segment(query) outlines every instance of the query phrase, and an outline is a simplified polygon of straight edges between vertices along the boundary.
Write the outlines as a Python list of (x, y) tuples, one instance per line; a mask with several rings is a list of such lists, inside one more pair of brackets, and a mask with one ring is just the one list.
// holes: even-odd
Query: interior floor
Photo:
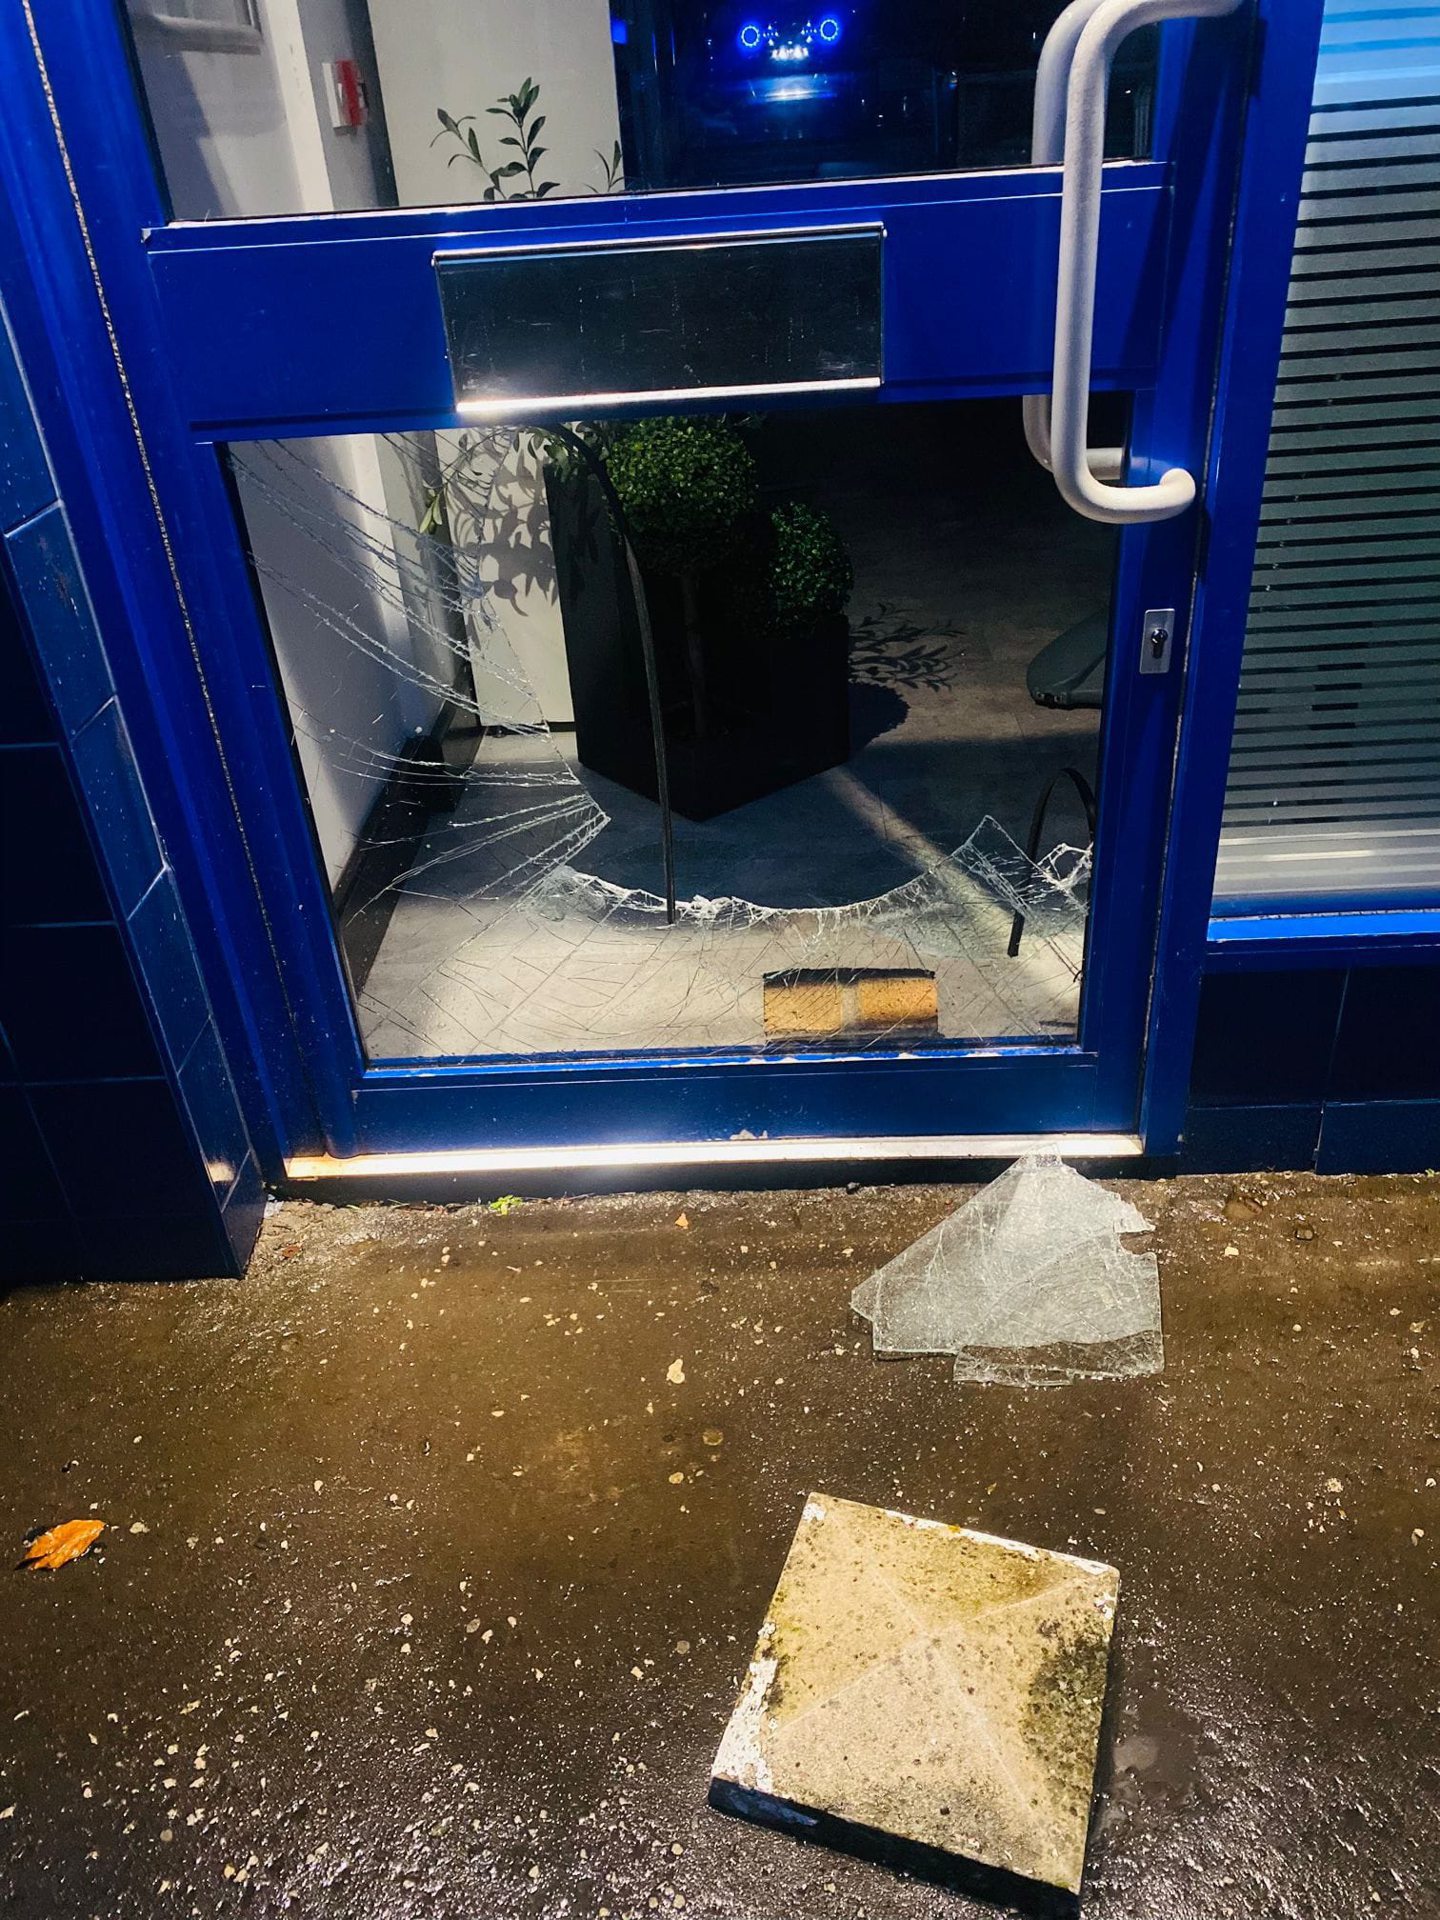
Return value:
[[(572, 733), (489, 735), (455, 812), (437, 817), (403, 881), (360, 1002), (371, 1057), (670, 1047), (754, 1046), (765, 1042), (764, 979), (788, 968), (917, 969), (935, 974), (940, 1036), (986, 1038), (1067, 1035), (1077, 1021), (1083, 899), (1068, 935), (1037, 930), (1007, 955), (1015, 900), (951, 857), (988, 821), (1021, 846), (1040, 790), (1064, 766), (1095, 782), (1099, 713), (1038, 707), (1026, 689), (1026, 667), (1051, 639), (1108, 604), (1112, 537), (1069, 513), (1022, 445), (1016, 405), (830, 411), (805, 418), (803, 433), (777, 415), (764, 426), (766, 470), (835, 519), (852, 553), (856, 583), (851, 605), (851, 756), (847, 764), (705, 822), (676, 821), (678, 924), (665, 924), (657, 807), (577, 764)], [(1087, 825), (1069, 788), (1057, 795), (1042, 847), (1087, 845)]]

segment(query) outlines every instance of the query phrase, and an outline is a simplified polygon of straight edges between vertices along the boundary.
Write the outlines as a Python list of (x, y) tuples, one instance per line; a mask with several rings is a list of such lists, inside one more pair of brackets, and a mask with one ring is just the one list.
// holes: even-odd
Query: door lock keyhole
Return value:
[(1175, 609), (1151, 609), (1146, 611), (1142, 625), (1143, 636), (1139, 667), (1141, 674), (1162, 674), (1167, 672), (1170, 665), (1175, 622)]

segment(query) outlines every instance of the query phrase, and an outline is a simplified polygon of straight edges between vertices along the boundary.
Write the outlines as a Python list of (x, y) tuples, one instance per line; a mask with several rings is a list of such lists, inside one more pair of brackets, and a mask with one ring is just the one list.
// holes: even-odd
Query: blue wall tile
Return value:
[(62, 507), (55, 505), (5, 538), (5, 551), (63, 728), (72, 734), (94, 715), (114, 691)]
[(1317, 1172), (1397, 1173), (1426, 1171), (1440, 1167), (1440, 1101), (1372, 1101), (1359, 1104), (1335, 1103), (1326, 1106), (1317, 1162)]
[(67, 1216), (68, 1210), (61, 1184), (23, 1089), (13, 1085), (0, 1087), (0, 1169), (0, 1229), (15, 1221)]
[(121, 933), (114, 925), (8, 929), (0, 949), (0, 1013), (20, 1072), (28, 1081), (85, 1080), (153, 1075), (163, 1068)]
[(248, 1259), (263, 1224), (267, 1194), (253, 1150), (243, 1166), (224, 1204), (223, 1211), (227, 1235), (242, 1261)]
[(105, 848), (112, 887), (122, 916), (127, 916), (147, 892), (161, 870), (162, 861), (154, 823), (142, 790), (128, 736), (116, 702), (111, 701), (73, 737), (75, 770), (100, 844)]
[(249, 1143), (240, 1115), (229, 1073), (213, 1024), (207, 1023), (180, 1072), (181, 1094), (214, 1188), (217, 1205), (224, 1206), (249, 1154)]
[(0, 749), (0, 929), (51, 922), (109, 920), (112, 910), (60, 748), (54, 745)]
[(54, 487), (40, 439), (14, 356), (13, 346), (4, 324), (0, 319), (0, 445), (5, 451), (0, 463), (0, 527), (9, 527), (33, 514), (54, 498)]
[(5, 596), (0, 593), (0, 745), (48, 742), (53, 738), (54, 721), (30, 657), (28, 646)]
[(159, 876), (129, 917), (128, 925), (141, 974), (149, 986), (172, 1060), (184, 1061), (209, 1017), (208, 1003), (195, 952), (172, 876), (167, 871)]
[(1440, 965), (1368, 963), (1344, 970), (1230, 972), (1207, 979), (1180, 1162), (1184, 1170), (1240, 1171), (1307, 1166), (1326, 1173), (1412, 1171), (1440, 1165)]
[(80, 1221), (105, 1217), (136, 1217), (148, 1211), (167, 1216), (203, 1212), (214, 1220), (216, 1211), (196, 1206), (197, 1182), (209, 1197), (198, 1153), (168, 1081), (159, 1079), (31, 1088), (31, 1102), (43, 1136), (57, 1164), (73, 1212)]
[[(252, 1246), (264, 1196), (223, 1059), (198, 1048), (210, 1014), (183, 911), (163, 858), (70, 534), (0, 315), (0, 1278), (139, 1277), (231, 1272)], [(213, 1146), (214, 1179), (191, 1127), (192, 1106)], [(189, 1055), (190, 1066), (183, 1105), (178, 1070)], [(6, 252), (0, 273), (12, 273), (17, 260)]]
[(1325, 1092), (1345, 979), (1343, 970), (1212, 974), (1203, 982), (1191, 1085), (1191, 1104), (1261, 1106), (1320, 1101)]
[(193, 1213), (170, 1216), (147, 1212), (83, 1218), (78, 1224), (81, 1277), (103, 1277), (110, 1280), (177, 1279), (220, 1276), (233, 1270), (234, 1260), (216, 1217)]
[(1433, 966), (1387, 966), (1355, 969), (1349, 979), (1339, 1029), (1329, 1090), (1330, 1099), (1341, 1101), (1440, 1098), (1440, 970)]
[(82, 1277), (84, 1260), (78, 1228), (68, 1214), (52, 1214), (42, 1217), (6, 1222), (2, 1247), (0, 1251), (0, 1280), (11, 1283), (67, 1281)]
[(1180, 1152), (1181, 1171), (1188, 1173), (1224, 1172), (1239, 1173), (1272, 1170), (1304, 1170), (1313, 1164), (1321, 1127), (1321, 1106), (1317, 1103), (1306, 1106), (1249, 1107), (1239, 1106), (1193, 1107), (1187, 1116)]

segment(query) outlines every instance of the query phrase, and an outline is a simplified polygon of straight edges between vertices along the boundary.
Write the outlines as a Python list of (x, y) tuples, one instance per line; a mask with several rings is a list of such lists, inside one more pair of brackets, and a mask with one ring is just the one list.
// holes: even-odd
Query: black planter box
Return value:
[[(739, 581), (723, 567), (698, 578), (696, 638), (702, 663), (705, 725), (697, 729), (681, 581), (670, 575), (647, 573), (645, 579), (660, 685), (672, 807), (691, 820), (706, 820), (843, 763), (849, 758), (848, 623), (843, 615), (826, 616), (809, 629), (781, 640), (759, 635), (740, 609)], [(622, 544), (615, 532), (597, 482), (591, 476), (563, 478), (547, 467), (546, 490), (575, 719), (577, 755), (583, 766), (647, 798), (656, 799), (656, 774), (642, 649)]]

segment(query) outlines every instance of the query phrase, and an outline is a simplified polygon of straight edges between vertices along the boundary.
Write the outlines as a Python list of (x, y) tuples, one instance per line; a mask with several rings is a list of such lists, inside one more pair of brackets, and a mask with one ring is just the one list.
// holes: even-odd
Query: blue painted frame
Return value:
[[(241, 287), (274, 299), (308, 253), (333, 263), (359, 233), (419, 258), (442, 226), (455, 239), (485, 232), (485, 209), (169, 227), (133, 92), (124, 40), (108, 0), (54, 0), (0, 18), (0, 58), (15, 81), (13, 138), (29, 147), (33, 249), (54, 256), (49, 312), (59, 384), (82, 397), (86, 428), (75, 471), (114, 613), (134, 634), (132, 673), (154, 723), (140, 747), (166, 769), (168, 826), (184, 843), (182, 877), (216, 926), (206, 959), (224, 987), (269, 1123), (270, 1167), (296, 1152), (620, 1138), (723, 1138), (743, 1128), (833, 1135), (1127, 1129), (1135, 1124), (1182, 679), (1131, 673), (1125, 642), (1146, 606), (1173, 604), (1195, 572), (1196, 516), (1125, 534), (1114, 611), (1118, 663), (1107, 704), (1100, 863), (1092, 919), (1106, 962), (1090, 968), (1079, 1045), (948, 1050), (910, 1059), (870, 1055), (778, 1061), (656, 1058), (364, 1068), (312, 839), (225, 486), (209, 433), (275, 432), (275, 415), (244, 415), (203, 358), (174, 355), (176, 303), (205, 301), (212, 319)], [(1146, 333), (1117, 335), (1101, 383), (1153, 382), (1136, 397), (1134, 437), (1163, 463), (1206, 442), (1240, 122), (1242, 21), (1168, 29), (1156, 117), (1157, 153), (1187, 160), (1112, 167), (1106, 196), (1144, 202), (1145, 284), (1160, 330), (1147, 367)], [(891, 183), (877, 193), (916, 209), (913, 245), (938, 228), (938, 209), (1006, 208), (974, 277), (1043, 256), (1054, 180), (1030, 173)], [(682, 218), (711, 218), (736, 231), (735, 195), (628, 200), (622, 225), (630, 236)], [(1244, 168), (1253, 176), (1256, 150), (1291, 158), (1284, 103), (1271, 58), (1261, 60)], [(977, 388), (955, 373), (947, 391), (1021, 392), (1039, 385), (1034, 330), (1020, 332), (1008, 372), (990, 356)], [(399, 424), (287, 401), (286, 432)], [(833, 221), (840, 194), (834, 185), (780, 190), (786, 217)], [(577, 220), (577, 203), (552, 202), (504, 212), (514, 236)], [(1168, 1041), (1157, 992), (1149, 1021), (1152, 1052)], [(456, 424), (444, 408), (410, 425)], [(1261, 27), (1269, 27), (1277, 0), (1260, 0)], [(1285, 29), (1314, 6), (1290, 4)], [(1133, 231), (1109, 213), (1108, 237)], [(1235, 378), (1232, 305), (1227, 373)], [(1171, 860), (1166, 905), (1180, 882)], [(912, 393), (939, 390), (917, 374)], [(1261, 353), (1248, 365), (1273, 376)]]
[[(196, 439), (223, 441), (325, 432), (451, 427), (457, 420), (432, 260), (439, 252), (668, 238), (883, 223), (884, 385), (871, 403), (1037, 391), (1048, 382), (1054, 261), (1058, 245), (1059, 177), (1049, 170), (878, 182), (828, 181), (793, 187), (746, 188), (396, 212), (332, 214), (297, 219), (179, 224), (148, 235), (147, 249), (168, 326), (168, 355), (180, 403)], [(1161, 306), (1145, 294), (1164, 277), (1172, 202), (1163, 165), (1113, 163), (1104, 199), (1101, 241), (1110, 298), (1097, 312), (1094, 385), (1101, 390), (1146, 388), (1159, 368)], [(364, 316), (364, 324), (334, 329), (335, 312)]]
[(1305, 0), (1305, 4), (1265, 5), (1260, 12), (1261, 39), (1236, 205), (1234, 235), (1204, 495), (1207, 539), (1192, 615), (1193, 646), (1179, 746), (1140, 1122), (1148, 1151), (1160, 1157), (1178, 1151), (1186, 1111), (1201, 983), (1206, 964), (1213, 887), (1281, 340), (1324, 0)]
[(1378, 911), (1329, 911), (1306, 914), (1252, 914), (1212, 918), (1208, 930), (1205, 967), (1208, 973), (1325, 967), (1330, 968), (1440, 962), (1440, 909), (1421, 908)]

